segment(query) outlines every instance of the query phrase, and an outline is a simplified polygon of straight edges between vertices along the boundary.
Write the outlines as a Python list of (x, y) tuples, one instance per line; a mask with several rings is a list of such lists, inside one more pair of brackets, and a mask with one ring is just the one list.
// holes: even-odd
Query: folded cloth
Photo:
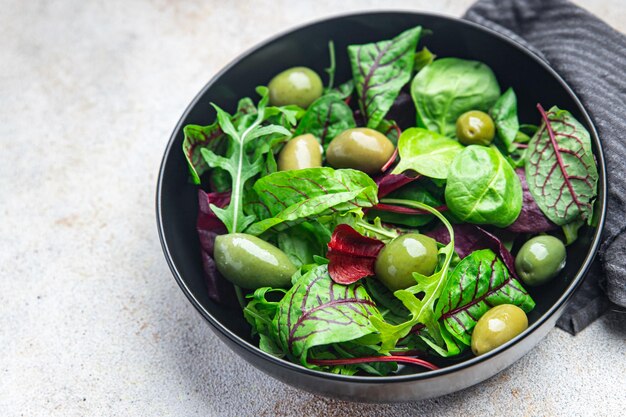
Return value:
[(606, 311), (613, 304), (626, 309), (626, 215), (625, 211), (626, 185), (626, 37), (583, 9), (565, 0), (480, 0), (467, 11), (464, 18), (490, 28), (507, 36), (522, 44), (546, 61), (562, 76), (578, 95), (593, 120), (604, 148), (608, 177), (608, 202), (606, 224), (599, 253), (590, 272), (581, 286), (574, 295), (573, 300), (557, 325), (572, 334), (576, 334)]

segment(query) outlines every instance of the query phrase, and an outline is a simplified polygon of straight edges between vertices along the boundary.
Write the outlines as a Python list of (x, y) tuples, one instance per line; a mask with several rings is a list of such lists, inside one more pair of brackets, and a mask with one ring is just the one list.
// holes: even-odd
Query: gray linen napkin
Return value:
[(607, 166), (609, 191), (606, 223), (599, 255), (584, 282), (575, 294), (572, 303), (556, 325), (574, 335), (604, 313), (613, 304), (626, 309), (626, 215), (625, 211), (626, 191), (626, 180), (624, 176), (626, 164), (626, 36), (616, 31), (585, 10), (565, 0), (480, 0), (467, 11), (464, 18), (496, 30), (526, 46), (550, 64), (571, 86), (582, 101), (594, 122), (603, 145)]

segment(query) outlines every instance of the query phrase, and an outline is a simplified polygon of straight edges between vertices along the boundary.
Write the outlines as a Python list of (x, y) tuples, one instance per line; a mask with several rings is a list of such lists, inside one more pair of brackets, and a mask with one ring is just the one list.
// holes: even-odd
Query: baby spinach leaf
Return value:
[(593, 213), (593, 202), (597, 193), (598, 173), (592, 151), (589, 133), (568, 111), (553, 107), (547, 112), (538, 103), (537, 107), (542, 115), (543, 123), (528, 145), (527, 153), (526, 176), (530, 192), (546, 217), (561, 227), (578, 219), (590, 221)]
[(268, 92), (266, 87), (260, 87), (256, 90), (263, 96), (259, 103), (256, 118), (247, 128), (245, 124), (236, 129), (229, 115), (219, 107), (213, 104), (217, 112), (217, 119), (220, 127), (229, 139), (228, 153), (229, 157), (221, 156), (204, 147), (201, 152), (208, 166), (221, 168), (230, 174), (232, 183), (231, 200), (229, 205), (225, 208), (221, 208), (211, 205), (211, 209), (224, 224), (230, 233), (241, 232), (255, 220), (254, 216), (245, 215), (243, 211), (243, 192), (245, 183), (261, 171), (264, 159), (260, 158), (251, 161), (245, 151), (245, 146), (254, 139), (275, 134), (290, 136), (291, 132), (283, 127), (276, 125), (270, 125), (262, 126), (261, 124), (264, 119), (265, 109), (268, 99)]
[(427, 177), (439, 179), (446, 179), (453, 160), (464, 148), (460, 143), (441, 135), (422, 128), (412, 128), (404, 131), (400, 137), (398, 144), (398, 152), (400, 157), (400, 161), (391, 174), (399, 174), (408, 170), (412, 170)]
[(393, 39), (364, 45), (352, 45), (347, 48), (350, 59), (361, 111), (367, 121), (367, 127), (376, 128), (388, 111), (404, 85), (410, 81), (414, 63), (414, 54), (423, 28), (418, 26), (402, 33)]
[(356, 283), (346, 286), (334, 283), (328, 273), (328, 265), (320, 265), (303, 275), (287, 293), (280, 302), (273, 323), (275, 338), (282, 350), (295, 359), (299, 359), (302, 364), (307, 366), (307, 351), (316, 346), (350, 341), (375, 332), (375, 328), (370, 324), (370, 318), (381, 317), (374, 303), (360, 283)]
[(446, 204), (453, 214), (461, 221), (478, 224), (490, 224), (500, 227), (505, 227), (514, 222), (520, 213), (522, 206), (522, 189), (520, 181), (514, 170), (498, 150), (494, 147), (487, 147), (476, 145), (472, 145), (465, 148), (454, 160), (451, 166), (445, 191)]
[(411, 93), (417, 112), (417, 125), (452, 138), (456, 137), (456, 120), (462, 114), (471, 110), (479, 110), (487, 112), (494, 104), (500, 96), (500, 87), (491, 69), (483, 63), (455, 58), (441, 58), (424, 67), (415, 77), (411, 85)]
[(502, 304), (514, 304), (526, 312), (530, 312), (536, 304), (521, 285), (509, 272), (507, 268), (491, 250), (486, 249), (476, 251), (466, 257), (456, 266), (446, 284), (437, 303), (435, 313), (443, 322), (447, 330), (457, 339), (466, 345), (470, 345), (472, 331), (480, 317), (492, 307)]
[(356, 123), (351, 109), (337, 94), (326, 94), (312, 103), (300, 121), (294, 135), (296, 136), (307, 133), (313, 134), (319, 140), (325, 150), (335, 136), (347, 129), (356, 127)]
[(493, 120), (496, 128), (498, 138), (499, 138), (508, 152), (514, 149), (513, 144), (515, 142), (519, 129), (519, 123), (517, 113), (517, 99), (513, 89), (509, 88), (496, 102), (489, 113)]
[(267, 208), (272, 217), (260, 220), (248, 228), (247, 233), (258, 235), (274, 227), (281, 231), (294, 224), (320, 216), (373, 206), (377, 203), (377, 187), (373, 180), (363, 172), (349, 169), (336, 170), (326, 167), (287, 171), (280, 171), (261, 178), (255, 183), (253, 188), (263, 206)]

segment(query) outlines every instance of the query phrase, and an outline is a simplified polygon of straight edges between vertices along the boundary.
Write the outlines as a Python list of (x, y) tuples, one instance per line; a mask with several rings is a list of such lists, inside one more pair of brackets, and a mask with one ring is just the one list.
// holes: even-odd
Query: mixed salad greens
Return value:
[(598, 176), (588, 131), (567, 110), (537, 104), (537, 125), (519, 124), (516, 93), (510, 88), (503, 92), (493, 71), (484, 63), (451, 57), (437, 57), (426, 48), (417, 49), (423, 30), (418, 27), (400, 33), (395, 39), (347, 47), (353, 78), (335, 87), (335, 51), (331, 41), (327, 86), (316, 72), (303, 66), (286, 69), (257, 90), (261, 100), (242, 98), (232, 116), (213, 103), (218, 119), (208, 126), (186, 125), (183, 146), (192, 181), (199, 186), (198, 230), (208, 291), (214, 301), (225, 304), (239, 303), (262, 350), (311, 368), (337, 373), (385, 375), (395, 372), (401, 363), (435, 369), (448, 358), (482, 354), (512, 339), (528, 327), (527, 315), (536, 305), (523, 286), (547, 285), (565, 266), (566, 247), (576, 239), (579, 228), (592, 223)]

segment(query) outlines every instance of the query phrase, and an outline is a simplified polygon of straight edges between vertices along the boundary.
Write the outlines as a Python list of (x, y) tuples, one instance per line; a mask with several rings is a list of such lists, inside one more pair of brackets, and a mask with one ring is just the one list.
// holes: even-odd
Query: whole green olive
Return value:
[(456, 122), (456, 135), (460, 142), (465, 145), (481, 145), (488, 146), (492, 141), (495, 135), (495, 126), (493, 120), (488, 114), (481, 111), (469, 111), (459, 116)]
[(288, 287), (291, 283), (291, 278), (296, 269), (285, 253), (271, 244), (251, 235), (240, 233), (220, 235), (215, 239), (214, 250), (214, 258), (218, 271), (229, 281), (243, 288), (254, 289), (266, 286), (279, 287)]
[(353, 128), (344, 131), (335, 137), (328, 146), (326, 153), (327, 160), (330, 165), (335, 168), (352, 168), (371, 174), (378, 172), (394, 153), (394, 146), (390, 140), (383, 134), (375, 130), (367, 128)]
[(563, 268), (566, 262), (566, 249), (562, 241), (555, 237), (547, 235), (542, 236), (537, 236), (524, 243), (517, 255), (515, 261), (515, 268), (517, 273), (525, 284), (532, 286), (544, 284), (556, 276)]
[(528, 320), (525, 312), (520, 308), (511, 304), (503, 304), (492, 308), (485, 313), (478, 321), (472, 332), (471, 341), (471, 346), (472, 350), (475, 355), (480, 355), (496, 348), (512, 339), (528, 328)]
[(317, 73), (311, 69), (306, 67), (292, 67), (276, 75), (268, 84), (269, 92), (269, 99), (271, 104), (277, 106), (292, 105), (296, 105), (306, 109), (310, 104), (322, 95), (323, 91), (322, 81)]
[(313, 134), (305, 134), (293, 138), (287, 142), (279, 154), (277, 163), (279, 171), (295, 170), (322, 166), (322, 155), (321, 146)]
[(438, 250), (435, 240), (425, 235), (412, 233), (399, 236), (386, 245), (381, 251), (377, 257), (375, 265), (376, 276), (386, 287), (392, 291), (407, 288), (417, 283), (412, 275), (413, 271), (427, 276), (432, 274), (437, 264), (437, 256)]

